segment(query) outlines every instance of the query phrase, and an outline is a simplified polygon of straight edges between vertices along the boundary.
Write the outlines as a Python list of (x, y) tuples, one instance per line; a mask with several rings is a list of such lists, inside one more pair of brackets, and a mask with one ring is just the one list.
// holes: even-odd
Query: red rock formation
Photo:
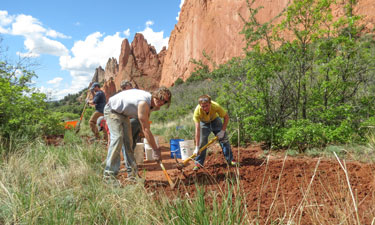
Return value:
[(111, 80), (110, 79), (114, 80), (112, 79), (118, 74), (119, 70), (119, 65), (116, 58), (112, 57), (113, 58), (108, 59), (108, 61), (105, 68), (104, 80), (107, 81)]
[[(191, 59), (202, 60), (207, 63), (203, 56), (203, 50), (207, 53), (216, 64), (221, 64), (226, 62), (233, 57), (244, 55), (243, 48), (245, 44), (243, 35), (239, 34), (243, 27), (244, 23), (239, 15), (240, 14), (247, 19), (249, 15), (247, 6), (245, 0), (190, 0), (185, 2), (181, 10), (179, 20), (170, 36), (167, 54), (164, 62), (160, 85), (170, 86), (179, 78), (186, 80), (191, 74), (195, 66), (194, 64), (190, 62)], [(286, 5), (289, 0), (270, 0), (266, 1), (256, 1), (258, 6), (260, 2), (266, 7), (258, 12), (261, 16), (260, 20), (264, 21), (277, 15)]]
[[(104, 70), (100, 65), (99, 67), (95, 69), (95, 72), (91, 83), (90, 84), (90, 85), (94, 82), (101, 82), (103, 81), (105, 76), (105, 72)], [(89, 86), (90, 89), (91, 86)]]
[(145, 40), (143, 34), (137, 33), (134, 38), (131, 47), (132, 53), (134, 57), (134, 62), (138, 72), (137, 76), (132, 76), (132, 80), (138, 85), (138, 87), (142, 89), (153, 90), (159, 87), (159, 85), (161, 74), (161, 68), (160, 70), (161, 64), (158, 55), (154, 47), (147, 43), (147, 40)]
[(106, 97), (106, 101), (108, 102), (108, 99), (113, 96), (113, 95), (117, 93), (115, 84), (113, 78), (111, 77), (108, 81), (104, 82), (104, 84), (102, 88), (101, 88), (103, 92), (104, 92)]
[[(233, 57), (244, 56), (243, 49), (245, 46), (244, 37), (240, 33), (244, 24), (239, 15), (243, 15), (243, 18), (248, 19), (249, 14), (246, 2), (245, 0), (187, 0), (184, 4), (181, 10), (179, 20), (170, 36), (167, 53), (164, 59), (160, 85), (171, 86), (177, 78), (181, 78), (185, 80), (190, 76), (195, 66), (190, 61), (191, 59), (200, 60), (207, 63), (202, 54), (204, 50), (216, 64), (221, 64), (226, 62)], [(259, 0), (254, 3), (254, 7), (264, 6), (259, 11), (257, 18), (261, 23), (268, 22), (282, 11), (287, 5), (290, 0)], [(373, 30), (375, 22), (375, 0), (358, 0), (354, 12), (358, 15), (365, 15), (363, 20), (366, 25), (367, 30)], [(333, 15), (337, 17), (344, 14), (344, 4), (333, 10)]]
[(149, 44), (147, 42), (142, 34), (138, 33), (135, 36), (133, 41), (130, 47), (128, 39), (124, 39), (121, 46), (121, 51), (118, 65), (116, 59), (112, 58), (108, 60), (105, 71), (100, 67), (96, 69), (92, 82), (101, 82), (105, 81), (105, 85), (112, 78), (115, 85), (116, 91), (120, 90), (120, 82), (125, 79), (133, 82), (137, 88), (139, 88), (151, 91), (159, 87), (162, 68), (162, 63), (166, 54), (166, 47), (157, 55), (155, 48)]
[[(195, 66), (190, 59), (201, 60), (209, 65), (203, 55), (203, 50), (210, 56), (212, 61), (217, 64), (225, 63), (233, 57), (243, 56), (245, 44), (244, 37), (240, 33), (244, 25), (241, 16), (248, 20), (249, 13), (246, 0), (190, 0), (185, 2), (181, 10), (180, 16), (179, 20), (171, 34), (169, 40), (168, 49), (164, 49), (157, 55), (155, 48), (147, 43), (142, 34), (136, 34), (132, 43), (125, 39), (122, 43), (118, 66), (114, 58), (108, 61), (104, 75), (100, 66), (96, 71), (93, 80), (99, 82), (104, 80), (108, 81), (111, 76), (114, 80), (116, 90), (120, 90), (120, 82), (125, 79), (132, 81), (139, 88), (147, 90), (153, 90), (160, 86), (171, 86), (179, 78), (186, 80), (191, 74)], [(257, 18), (261, 23), (268, 22), (282, 11), (287, 5), (290, 0), (264, 0), (262, 1), (255, 1), (254, 7), (264, 6), (259, 11)], [(374, 29), (375, 19), (373, 12), (375, 9), (375, 0), (358, 0), (354, 13), (361, 15), (366, 15), (364, 18), (368, 30)], [(340, 5), (333, 9), (333, 14), (336, 18), (344, 13), (344, 5)]]

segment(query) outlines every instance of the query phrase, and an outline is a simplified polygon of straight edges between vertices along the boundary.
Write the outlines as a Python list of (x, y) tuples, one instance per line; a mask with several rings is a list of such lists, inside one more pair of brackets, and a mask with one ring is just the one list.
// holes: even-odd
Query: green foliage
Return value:
[(180, 78), (178, 78), (174, 83), (175, 87), (176, 86), (183, 84), (185, 82)]
[(191, 118), (188, 122), (182, 123), (178, 123), (178, 125), (174, 126), (160, 126), (154, 127), (153, 125), (152, 130), (153, 134), (159, 135), (164, 137), (166, 140), (175, 139), (194, 140), (195, 128), (195, 127), (193, 122)]
[[(271, 148), (290, 147), (302, 151), (308, 148), (320, 148), (330, 143), (365, 142), (368, 129), (363, 127), (372, 126), (371, 119), (375, 113), (375, 81), (374, 77), (375, 65), (375, 43), (372, 35), (363, 33), (357, 22), (360, 17), (353, 14), (352, 8), (354, 2), (350, 1), (346, 6), (347, 14), (336, 21), (332, 21), (331, 9), (336, 2), (329, 0), (301, 0), (295, 1), (279, 15), (284, 17), (281, 23), (275, 25), (274, 20), (261, 24), (257, 21), (256, 16), (261, 7), (253, 8), (254, 0), (248, 3), (250, 14), (249, 20), (244, 19), (245, 25), (242, 32), (246, 40), (246, 59), (234, 58), (225, 64), (218, 66), (212, 63), (209, 56), (204, 53), (206, 60), (211, 66), (207, 65), (202, 61), (192, 61), (198, 66), (186, 83), (210, 79), (221, 85), (216, 91), (214, 99), (227, 109), (231, 119), (228, 128), (238, 130), (241, 142), (257, 141), (267, 143)], [(284, 34), (293, 34), (295, 39), (284, 38)], [(231, 142), (237, 143), (238, 135), (233, 135)]]
[(41, 93), (35, 92), (34, 89), (30, 88), (32, 78), (37, 76), (35, 73), (20, 65), (11, 65), (5, 62), (0, 62), (0, 135), (4, 141), (8, 149), (11, 145), (11, 140), (15, 140), (16, 137), (22, 137), (34, 138), (42, 135), (62, 133), (61, 119), (52, 114), (47, 110), (46, 95)]
[(292, 146), (293, 147), (297, 147), (300, 152), (311, 146), (315, 146), (322, 147), (326, 143), (326, 139), (324, 133), (324, 128), (322, 124), (314, 123), (308, 120), (299, 120), (297, 121), (290, 121), (287, 127), (286, 131), (283, 135), (283, 146), (288, 147)]
[(206, 80), (207, 79), (211, 79), (212, 77), (210, 73), (210, 66), (203, 61), (207, 61), (211, 63), (211, 68), (216, 68), (216, 64), (208, 54), (204, 51), (202, 53), (204, 57), (204, 60), (200, 60), (198, 61), (194, 59), (191, 59), (190, 62), (192, 62), (196, 66), (194, 69), (194, 70), (191, 75), (186, 81), (188, 83)]

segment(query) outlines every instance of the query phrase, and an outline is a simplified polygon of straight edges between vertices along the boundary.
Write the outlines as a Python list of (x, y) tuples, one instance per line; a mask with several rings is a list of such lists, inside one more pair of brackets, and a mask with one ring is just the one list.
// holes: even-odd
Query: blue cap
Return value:
[(93, 90), (96, 86), (100, 87), (100, 84), (96, 82), (94, 82), (91, 87), (90, 90)]

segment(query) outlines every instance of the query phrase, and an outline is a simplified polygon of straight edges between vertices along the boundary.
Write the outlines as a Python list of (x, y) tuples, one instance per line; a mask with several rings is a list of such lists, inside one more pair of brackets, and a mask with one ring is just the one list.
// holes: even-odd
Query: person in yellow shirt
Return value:
[[(225, 158), (229, 166), (234, 166), (239, 165), (233, 159), (233, 155), (226, 130), (229, 120), (229, 116), (227, 112), (217, 103), (211, 100), (211, 97), (208, 95), (203, 95), (199, 97), (198, 102), (199, 103), (195, 109), (193, 119), (195, 123), (195, 141), (196, 145), (194, 153), (197, 154), (200, 148), (208, 143), (208, 138), (211, 132), (212, 132), (217, 136)], [(204, 150), (195, 158), (196, 166), (192, 169), (195, 171), (199, 170), (199, 167), (204, 165), (206, 154), (206, 150)], [(223, 118), (224, 122), (220, 119)]]

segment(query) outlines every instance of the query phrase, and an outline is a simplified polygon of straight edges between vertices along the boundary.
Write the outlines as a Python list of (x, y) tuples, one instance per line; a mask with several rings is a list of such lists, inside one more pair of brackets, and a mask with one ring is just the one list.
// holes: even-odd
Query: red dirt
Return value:
[[(343, 221), (347, 224), (358, 224), (352, 197), (344, 171), (340, 166), (337, 160), (300, 157), (266, 156), (259, 146), (251, 146), (244, 148), (233, 148), (234, 157), (242, 166), (238, 169), (232, 167), (228, 168), (222, 155), (220, 147), (216, 144), (210, 147), (210, 153), (206, 158), (205, 167), (196, 172), (192, 171), (193, 163), (184, 168), (184, 174), (176, 168), (175, 160), (170, 158), (169, 144), (161, 141), (163, 163), (173, 181), (177, 182), (175, 187), (172, 191), (159, 165), (154, 162), (146, 162), (139, 167), (140, 175), (146, 179), (145, 186), (149, 191), (164, 193), (172, 199), (177, 197), (192, 196), (196, 193), (196, 184), (213, 191), (224, 197), (227, 189), (228, 179), (235, 181), (238, 176), (240, 189), (233, 188), (233, 197), (245, 197), (242, 203), (247, 209), (249, 222), (258, 221), (262, 224), (270, 224), (281, 219), (285, 223), (292, 220), (294, 224), (337, 224)], [(371, 224), (375, 219), (375, 165), (349, 161), (345, 161), (350, 184), (357, 207), (358, 217), (361, 224)], [(120, 181), (124, 178), (126, 174), (120, 174)]]

